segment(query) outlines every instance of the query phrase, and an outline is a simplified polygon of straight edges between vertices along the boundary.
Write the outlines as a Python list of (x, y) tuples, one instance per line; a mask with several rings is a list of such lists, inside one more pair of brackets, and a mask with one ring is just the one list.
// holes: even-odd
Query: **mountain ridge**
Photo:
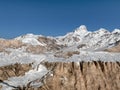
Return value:
[[(108, 39), (104, 42), (103, 43), (104, 45), (108, 43), (109, 44), (115, 43), (115, 42), (120, 40), (119, 36), (120, 32), (120, 30), (118, 29), (113, 30), (115, 31), (110, 32), (107, 30), (103, 28), (100, 29), (96, 31), (91, 32), (93, 31), (88, 31), (86, 26), (84, 25), (82, 25), (76, 29), (72, 32), (70, 32), (63, 36), (52, 37), (48, 37), (40, 35), (29, 34), (23, 35), (21, 38), (21, 36), (14, 39), (20, 40), (25, 43), (28, 43), (33, 41), (34, 44), (35, 42), (37, 46), (37, 44), (40, 45), (40, 44), (42, 45), (41, 43), (37, 42), (36, 38), (37, 39), (39, 37), (43, 37), (55, 39), (57, 41), (58, 41), (59, 44), (68, 44), (68, 46), (78, 42), (78, 43), (82, 43), (80, 42), (84, 39), (88, 41), (89, 41), (89, 37), (90, 39), (92, 38), (91, 42), (88, 43), (94, 44), (94, 39), (99, 39), (99, 41), (96, 42), (96, 44), (100, 42), (100, 38), (101, 39), (102, 39), (101, 41), (105, 40), (103, 39)], [(77, 42), (74, 40), (77, 39)], [(102, 38), (103, 36), (105, 38)]]

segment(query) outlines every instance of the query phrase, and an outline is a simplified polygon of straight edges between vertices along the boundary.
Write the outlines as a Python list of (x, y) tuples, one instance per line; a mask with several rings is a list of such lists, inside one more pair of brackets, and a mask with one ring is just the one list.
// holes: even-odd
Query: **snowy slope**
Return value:
[(36, 39), (38, 39), (38, 37), (43, 37), (40, 35), (28, 34), (26, 34), (26, 35), (15, 38), (17, 40), (19, 40), (23, 42), (24, 43), (26, 43), (32, 45), (39, 45), (44, 46), (45, 44), (40, 42)]

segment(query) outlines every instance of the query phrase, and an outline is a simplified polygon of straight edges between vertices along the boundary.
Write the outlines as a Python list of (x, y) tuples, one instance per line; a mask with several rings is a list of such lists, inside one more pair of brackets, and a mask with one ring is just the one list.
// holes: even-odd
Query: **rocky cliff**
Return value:
[(52, 73), (47, 73), (43, 78), (35, 80), (34, 82), (43, 82), (43, 85), (39, 87), (30, 87), (30, 85), (32, 82), (27, 85), (27, 87), (19, 87), (20, 90), (120, 90), (120, 62), (105, 62), (97, 61), (93, 61), (91, 62), (71, 62), (67, 63), (59, 62), (48, 62), (42, 63), (51, 71), (48, 71)]

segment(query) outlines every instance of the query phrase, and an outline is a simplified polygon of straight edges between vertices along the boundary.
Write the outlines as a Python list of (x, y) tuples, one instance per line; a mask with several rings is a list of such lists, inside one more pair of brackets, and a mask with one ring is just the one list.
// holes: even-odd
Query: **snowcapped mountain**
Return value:
[(109, 32), (109, 31), (103, 28), (100, 29), (96, 31), (88, 31), (85, 25), (82, 25), (76, 29), (75, 30), (75, 31), (68, 33), (64, 36), (52, 37), (46, 37), (41, 35), (37, 35), (29, 34), (15, 38), (17, 40), (19, 40), (23, 42), (23, 43), (27, 43), (33, 45), (39, 45), (44, 46), (48, 44), (48, 43), (44, 41), (46, 40), (41, 41), (43, 40), (40, 41), (37, 39), (41, 38), (52, 39), (49, 41), (50, 44), (50, 41), (52, 42), (52, 40), (56, 42), (56, 44), (63, 45), (72, 46), (78, 44), (76, 45), (82, 44), (86, 44), (86, 48), (93, 48), (95, 49), (105, 47), (109, 47), (109, 46), (114, 44), (119, 41), (120, 41), (120, 31), (119, 29), (115, 29), (113, 32)]
[(59, 42), (57, 43), (62, 44), (64, 44), (70, 46), (78, 44), (85, 44), (86, 46), (86, 48), (91, 48), (96, 49), (104, 47), (109, 47), (109, 46), (114, 44), (118, 41), (120, 41), (120, 30), (118, 29), (116, 29), (112, 32), (107, 31), (106, 29), (102, 28), (96, 31), (90, 32), (92, 31), (88, 31), (85, 25), (82, 25), (73, 32), (69, 33), (64, 36), (60, 37), (57, 38)]
[[(120, 30), (116, 29), (111, 32), (103, 28), (100, 29), (96, 31), (89, 31), (85, 25), (82, 25), (76, 29), (72, 32), (68, 33), (67, 34), (63, 36), (53, 37), (48, 37), (40, 35), (28, 34), (21, 36), (15, 38), (10, 40), (0, 39), (0, 83), (0, 90), (13, 90), (11, 89), (20, 90), (17, 88), (23, 87), (28, 85), (35, 88), (43, 85), (43, 81), (40, 80), (45, 76), (49, 74), (52, 78), (53, 73), (51, 70), (46, 67), (46, 62), (51, 62), (47, 65), (53, 65), (52, 61), (53, 62), (66, 62), (64, 63), (70, 62), (74, 62), (81, 65), (79, 62), (83, 62), (83, 61), (87, 62), (91, 61), (114, 62), (120, 62)], [(48, 90), (50, 89), (46, 89), (44, 90)]]

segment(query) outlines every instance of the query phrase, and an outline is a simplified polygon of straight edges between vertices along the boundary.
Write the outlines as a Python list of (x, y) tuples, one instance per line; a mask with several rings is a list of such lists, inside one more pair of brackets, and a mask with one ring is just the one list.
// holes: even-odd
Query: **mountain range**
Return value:
[[(29, 34), (19, 36), (13, 39), (6, 39), (0, 38), (0, 90), (119, 90), (120, 88), (120, 29), (116, 29), (111, 32), (103, 28), (100, 29), (96, 31), (88, 31), (86, 25), (82, 25), (76, 29), (72, 32), (70, 32), (63, 36), (58, 36), (56, 37), (39, 35)], [(113, 85), (113, 87), (110, 86)]]

